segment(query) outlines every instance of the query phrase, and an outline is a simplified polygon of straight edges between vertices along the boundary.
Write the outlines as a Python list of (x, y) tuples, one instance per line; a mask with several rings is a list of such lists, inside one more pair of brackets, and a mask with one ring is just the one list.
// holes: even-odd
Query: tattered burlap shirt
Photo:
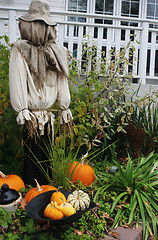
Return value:
[(31, 122), (31, 116), (37, 120), (37, 126), (40, 130), (40, 134), (44, 135), (44, 127), (46, 123), (50, 124), (53, 131), (54, 115), (50, 109), (57, 100), (61, 114), (60, 123), (69, 123), (72, 119), (72, 115), (69, 108), (70, 102), (70, 96), (68, 82), (68, 52), (66, 48), (55, 42), (56, 38), (56, 33), (53, 27), (45, 25), (38, 21), (29, 23), (21, 21), (20, 28), (22, 39), (13, 44), (10, 59), (9, 77), (10, 97), (12, 106), (17, 113), (18, 111), (17, 122), (19, 124), (24, 124), (26, 120)]

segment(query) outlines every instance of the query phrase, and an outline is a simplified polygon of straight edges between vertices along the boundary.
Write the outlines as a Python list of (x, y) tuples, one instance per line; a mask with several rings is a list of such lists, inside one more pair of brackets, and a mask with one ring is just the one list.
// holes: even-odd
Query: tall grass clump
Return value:
[(121, 165), (117, 159), (116, 155), (113, 152), (113, 159), (116, 167), (119, 170), (112, 174), (110, 172), (98, 172), (97, 176), (99, 181), (103, 182), (96, 192), (94, 200), (97, 201), (99, 196), (106, 192), (113, 191), (117, 192), (117, 197), (113, 203), (111, 209), (111, 213), (115, 212), (115, 218), (113, 223), (112, 228), (116, 227), (119, 223), (124, 215), (128, 215), (128, 223), (131, 227), (135, 222), (137, 227), (142, 220), (143, 228), (143, 239), (147, 240), (150, 235), (155, 237), (157, 237), (158, 221), (157, 217), (158, 213), (158, 172), (157, 168), (158, 162), (158, 154), (154, 154), (152, 151), (146, 158), (142, 157), (138, 159), (133, 160), (129, 157), (128, 161), (126, 166)]

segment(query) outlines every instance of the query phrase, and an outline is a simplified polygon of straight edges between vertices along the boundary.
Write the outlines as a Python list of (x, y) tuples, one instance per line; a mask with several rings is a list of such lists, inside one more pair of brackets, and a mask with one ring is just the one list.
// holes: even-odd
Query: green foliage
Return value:
[[(34, 158), (31, 160), (38, 163), (41, 171), (42, 171), (49, 183), (52, 184), (57, 187), (62, 186), (64, 190), (65, 189), (68, 189), (70, 186), (73, 170), (71, 174), (68, 174), (69, 164), (71, 164), (75, 161), (78, 161), (79, 157), (78, 154), (80, 147), (74, 148), (73, 134), (72, 136), (67, 135), (65, 132), (61, 132), (61, 128), (59, 136), (54, 137), (54, 142), (52, 145), (52, 140), (49, 136), (47, 141), (43, 140), (43, 149), (41, 146), (41, 148), (44, 153), (46, 157), (46, 158), (41, 161), (35, 156), (31, 150), (30, 148), (29, 151), (32, 152)], [(46, 163), (46, 168), (45, 170), (42, 163)]]
[[(0, 239), (5, 240), (18, 240), (22, 239), (22, 233), (24, 237), (29, 233), (34, 232), (36, 229), (35, 221), (34, 220), (29, 218), (24, 210), (18, 208), (16, 212), (7, 212), (2, 208), (0, 208), (0, 217), (1, 215), (0, 222)], [(31, 239), (29, 237), (25, 239)]]
[[(142, 98), (137, 96), (138, 90), (134, 91), (130, 81), (133, 78), (132, 73), (132, 64), (129, 59), (133, 55), (135, 50), (130, 40), (126, 47), (117, 52), (112, 48), (106, 58), (104, 51), (97, 52), (97, 44), (94, 39), (89, 39), (90, 46), (88, 43), (84, 43), (82, 47), (82, 61), (80, 62), (74, 58), (71, 59), (70, 64), (70, 76), (71, 108), (74, 119), (73, 129), (75, 137), (76, 143), (82, 143), (88, 148), (102, 146), (102, 149), (106, 147), (113, 142), (120, 139), (121, 136), (126, 134), (126, 128), (133, 112), (133, 108), (141, 103), (150, 96), (156, 96), (152, 92), (148, 95)], [(88, 39), (88, 36), (84, 36), (83, 42)], [(126, 97), (133, 93), (133, 97)]]
[(131, 108), (130, 110), (131, 114), (129, 119), (123, 119), (123, 120), (126, 125), (126, 132), (124, 133), (115, 134), (114, 133), (113, 139), (116, 139), (117, 136), (120, 140), (118, 144), (117, 143), (116, 151), (118, 155), (118, 158), (123, 158), (121, 157), (127, 158), (127, 152), (129, 153), (132, 158), (138, 158), (142, 153), (144, 156), (148, 156), (150, 152), (155, 151), (157, 154), (158, 150), (157, 148), (158, 130), (158, 109), (156, 101), (157, 93), (156, 89), (153, 91), (151, 96), (151, 89), (143, 98), (139, 98), (138, 95), (139, 91), (139, 87), (132, 98), (131, 96), (131, 102), (135, 103)]
[[(87, 153), (83, 155), (81, 155), (80, 150), (81, 146), (74, 147), (74, 135), (67, 135), (65, 131), (63, 132), (60, 131), (60, 134), (54, 138), (54, 144), (52, 144), (52, 139), (48, 138), (50, 140), (46, 141), (48, 142), (44, 141), (44, 145), (43, 149), (41, 146), (41, 148), (44, 153), (46, 157), (46, 159), (41, 162), (42, 161), (39, 161), (37, 157), (32, 153), (34, 157), (32, 160), (38, 163), (41, 170), (47, 179), (49, 183), (56, 187), (61, 186), (65, 189), (72, 189), (76, 188), (80, 189), (84, 188), (83, 184), (78, 180), (77, 184), (73, 184), (71, 181), (73, 173), (78, 164), (84, 159), (87, 164), (91, 165), (91, 162), (99, 156), (105, 149), (102, 150), (98, 148), (97, 150), (93, 151), (87, 151)], [(71, 172), (69, 171), (70, 167), (71, 164), (71, 167), (76, 160), (78, 162)], [(43, 163), (47, 163), (47, 169), (45, 169), (42, 165)], [(32, 152), (30, 148), (29, 151), (31, 151)], [(93, 169), (93, 164), (92, 167)]]
[(156, 239), (157, 234), (158, 220), (155, 215), (158, 213), (158, 196), (157, 192), (158, 188), (158, 182), (157, 180), (158, 176), (158, 172), (156, 168), (158, 161), (158, 155), (152, 153), (146, 158), (142, 157), (139, 159), (133, 160), (132, 161), (130, 157), (126, 166), (124, 168), (118, 161), (115, 155), (115, 163), (118, 168), (118, 172), (113, 175), (108, 172), (108, 173), (101, 172), (97, 174), (99, 181), (106, 182), (106, 184), (99, 187), (97, 191), (94, 199), (97, 200), (99, 195), (101, 195), (106, 191), (113, 189), (118, 195), (111, 208), (111, 212), (115, 211), (116, 207), (120, 200), (122, 200), (122, 207), (118, 210), (112, 227), (115, 227), (120, 221), (125, 213), (127, 214), (127, 209), (128, 209), (128, 223), (132, 226), (133, 221), (136, 221), (137, 225), (140, 223), (140, 219), (142, 219), (143, 225), (143, 239), (147, 239), (149, 234), (152, 235), (153, 233)]
[[(10, 47), (9, 40), (7, 36), (3, 36), (5, 37), (0, 37), (1, 41), (4, 40), (5, 44), (0, 43), (0, 112), (1, 110), (0, 119), (0, 126), (1, 124), (0, 131), (0, 164), (4, 163), (3, 164), (3, 172), (11, 173), (14, 168), (14, 172), (18, 172), (17, 166), (19, 166), (19, 163), (22, 158), (23, 154), (21, 146), (21, 128), (17, 125), (16, 120), (16, 116), (15, 112), (12, 108), (10, 103), (9, 88), (9, 65)], [(5, 162), (6, 165), (4, 165)]]
[(104, 193), (100, 196), (97, 208), (94, 209), (89, 212), (85, 213), (77, 222), (75, 222), (73, 227), (68, 230), (63, 234), (62, 239), (100, 239), (101, 237), (105, 237), (109, 230), (109, 228), (113, 221), (113, 215), (110, 211), (110, 207), (113, 201), (116, 199), (117, 195), (115, 192), (106, 192), (108, 193)]
[(143, 143), (141, 147), (141, 152), (145, 155), (147, 156), (150, 152), (154, 150), (157, 152), (158, 152), (157, 144), (158, 140), (158, 106), (156, 102), (154, 103), (152, 99), (149, 98), (147, 101), (141, 102), (143, 103), (139, 105), (134, 107), (133, 109), (133, 113), (131, 117), (131, 120), (134, 126), (138, 127), (136, 128), (141, 127), (145, 132), (145, 138)]
[(8, 228), (8, 224), (11, 223), (12, 220), (11, 213), (8, 213), (7, 215), (6, 211), (2, 208), (0, 208), (0, 217), (1, 215), (0, 221), (0, 225), (2, 228), (6, 228), (7, 229)]

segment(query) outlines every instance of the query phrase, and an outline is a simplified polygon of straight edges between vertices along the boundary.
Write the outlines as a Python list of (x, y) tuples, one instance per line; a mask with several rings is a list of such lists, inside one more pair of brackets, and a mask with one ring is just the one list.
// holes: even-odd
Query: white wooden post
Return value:
[[(3, 36), (5, 32), (5, 27), (4, 29), (5, 21), (6, 20), (0, 19), (0, 36)], [(3, 42), (2, 39), (1, 42)]]
[(64, 39), (63, 41), (64, 35), (64, 30), (65, 26), (62, 24), (61, 23), (58, 27), (58, 40), (61, 45), (63, 45)]
[[(129, 49), (126, 49), (128, 42), (129, 44), (130, 38), (130, 30), (127, 30), (126, 28), (125, 35), (125, 46), (124, 46), (126, 50), (125, 55), (125, 60), (126, 58), (128, 62), (129, 60)], [(125, 76), (128, 72), (128, 66), (130, 65), (126, 64), (125, 63), (124, 70), (124, 71)]]
[(79, 26), (78, 39), (78, 43), (77, 54), (77, 58), (79, 61), (79, 65), (78, 66), (79, 72), (81, 72), (81, 68), (82, 54), (82, 45), (83, 31), (83, 26)]
[(103, 27), (98, 27), (98, 37), (97, 41), (98, 39), (97, 44), (97, 60), (98, 66), (97, 67), (99, 72), (100, 67), (101, 59), (102, 46), (103, 36)]
[(14, 10), (9, 10), (9, 15), (8, 13), (9, 17), (8, 30), (8, 34), (10, 42), (11, 43), (15, 41), (16, 41), (16, 11)]
[(116, 53), (120, 52), (121, 40), (121, 29), (115, 29), (115, 37), (116, 49)]
[(107, 42), (106, 49), (106, 68), (108, 68), (110, 61), (110, 53), (112, 41), (112, 28), (107, 28), (107, 40), (106, 44)]
[(69, 33), (68, 44), (68, 48), (69, 50), (72, 54), (73, 56), (73, 46), (74, 32), (74, 25), (69, 25)]
[(149, 76), (152, 78), (154, 78), (155, 66), (155, 62), (156, 48), (156, 32), (152, 32), (152, 36), (151, 40), (152, 38), (151, 45), (150, 60), (150, 67)]
[(134, 33), (135, 37), (134, 35), (135, 40), (134, 41), (132, 44), (134, 46), (135, 50), (133, 54), (133, 77), (136, 77), (137, 75), (138, 60), (138, 52), (139, 44), (136, 42), (139, 41), (140, 37), (140, 31), (136, 31), (136, 29)]
[(140, 62), (139, 71), (140, 79), (142, 83), (142, 84), (146, 84), (146, 73), (147, 57), (148, 41), (148, 27), (149, 23), (147, 22), (143, 22), (142, 27), (143, 25), (143, 29), (141, 33), (141, 40), (140, 57)]
[[(92, 46), (92, 42), (93, 32), (94, 28), (90, 26), (86, 28), (88, 29), (87, 33), (89, 37), (87, 38), (89, 38), (88, 41), (88, 47), (90, 50)], [(91, 71), (91, 62), (92, 64), (91, 59), (87, 59), (89, 60), (88, 63), (87, 70), (90, 71)], [(88, 55), (88, 52), (87, 53)]]
[(107, 31), (107, 40), (106, 44), (107, 42), (106, 49), (106, 56), (107, 68), (109, 63), (110, 61), (110, 56), (111, 44), (112, 38), (111, 40), (112, 36), (111, 37), (112, 33), (112, 28), (108, 28)]

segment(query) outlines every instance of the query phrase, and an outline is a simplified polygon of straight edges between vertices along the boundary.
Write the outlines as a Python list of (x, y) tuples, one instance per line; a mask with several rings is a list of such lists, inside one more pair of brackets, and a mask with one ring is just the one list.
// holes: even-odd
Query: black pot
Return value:
[[(78, 211), (74, 214), (68, 217), (65, 217), (61, 219), (57, 220), (52, 219), (44, 217), (44, 211), (46, 207), (51, 201), (51, 199), (50, 201), (53, 192), (56, 192), (54, 191), (49, 191), (41, 194), (32, 199), (27, 205), (26, 208), (26, 212), (31, 218), (39, 220), (45, 220), (50, 221), (52, 225), (58, 226), (70, 224), (74, 222), (80, 218), (84, 213), (96, 207), (96, 205), (95, 203), (91, 201), (90, 204), (89, 208), (84, 209), (86, 210)], [(70, 192), (62, 190), (60, 191), (65, 195), (66, 199), (71, 192)]]
[(17, 191), (13, 189), (10, 189), (8, 185), (5, 183), (1, 186), (0, 193), (0, 207), (4, 208), (6, 212), (15, 212), (18, 206), (18, 204), (21, 200), (22, 199), (22, 195)]
[(16, 190), (12, 189), (10, 189), (8, 185), (5, 183), (1, 186), (0, 193), (0, 205), (6, 205), (12, 203), (17, 200), (20, 196), (20, 195)]

